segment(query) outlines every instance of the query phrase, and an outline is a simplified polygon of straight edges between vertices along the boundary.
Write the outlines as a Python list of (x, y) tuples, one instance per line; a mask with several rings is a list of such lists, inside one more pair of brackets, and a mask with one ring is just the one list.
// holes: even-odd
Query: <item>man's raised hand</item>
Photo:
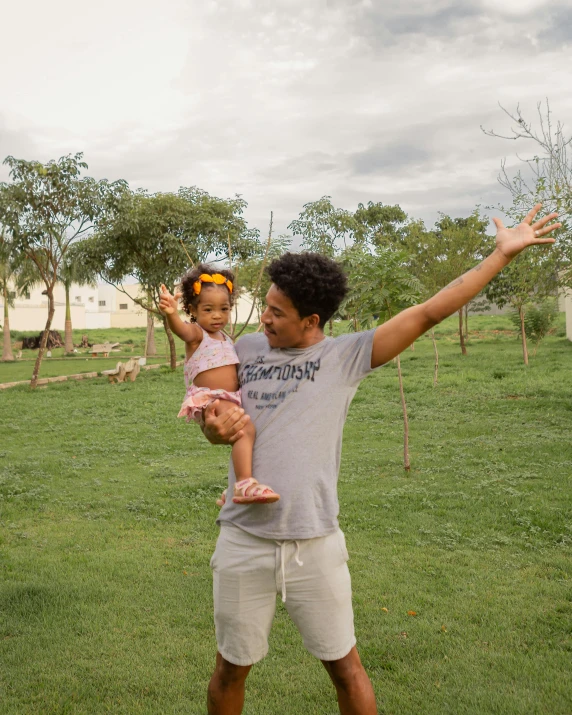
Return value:
[(160, 289), (160, 293), (159, 308), (163, 314), (169, 315), (178, 312), (179, 306), (179, 300), (182, 296), (182, 292), (177, 292), (173, 297), (164, 284), (161, 284)]
[(559, 216), (556, 212), (536, 220), (536, 216), (540, 210), (542, 205), (537, 203), (528, 213), (522, 222), (513, 228), (506, 228), (501, 220), (497, 218), (492, 219), (497, 228), (496, 247), (507, 259), (511, 260), (529, 245), (550, 244), (555, 242), (555, 238), (547, 236), (553, 231), (561, 227), (561, 223), (549, 223)]

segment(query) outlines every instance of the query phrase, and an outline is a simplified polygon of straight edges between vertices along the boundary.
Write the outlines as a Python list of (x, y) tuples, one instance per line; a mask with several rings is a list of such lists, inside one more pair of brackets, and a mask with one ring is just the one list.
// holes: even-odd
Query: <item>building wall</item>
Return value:
[[(43, 305), (18, 306), (9, 310), (10, 330), (41, 332), (45, 327), (48, 315), (48, 305), (47, 302)], [(51, 329), (63, 332), (65, 329), (65, 305), (57, 304), (55, 308), (55, 312), (51, 327)], [(81, 305), (71, 305), (71, 314), (72, 326), (85, 326), (85, 307)], [(3, 316), (3, 305), (0, 309)]]
[(566, 295), (565, 299), (566, 323), (566, 335), (569, 340), (572, 341), (572, 290), (569, 290)]

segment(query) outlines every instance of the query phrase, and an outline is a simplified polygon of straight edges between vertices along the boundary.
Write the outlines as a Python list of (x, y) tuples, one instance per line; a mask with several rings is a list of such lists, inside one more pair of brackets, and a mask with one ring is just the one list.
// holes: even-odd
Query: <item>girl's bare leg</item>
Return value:
[[(234, 469), (237, 482), (252, 477), (252, 466), (253, 450), (256, 433), (254, 426), (250, 420), (243, 429), (243, 436), (232, 445), (232, 457)], [(225, 400), (219, 400), (216, 410), (217, 416), (236, 406), (235, 403)]]

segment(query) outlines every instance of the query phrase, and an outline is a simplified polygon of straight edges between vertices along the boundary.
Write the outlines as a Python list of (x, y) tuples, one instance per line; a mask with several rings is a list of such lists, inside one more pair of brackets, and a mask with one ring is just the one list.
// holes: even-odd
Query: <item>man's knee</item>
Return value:
[(356, 648), (354, 647), (347, 656), (335, 661), (322, 661), (331, 679), (336, 687), (346, 691), (350, 690), (365, 677), (367, 676), (363, 667)]
[(236, 665), (228, 661), (219, 653), (217, 653), (215, 672), (222, 687), (226, 687), (235, 685), (245, 680), (252, 666), (251, 665), (245, 666)]

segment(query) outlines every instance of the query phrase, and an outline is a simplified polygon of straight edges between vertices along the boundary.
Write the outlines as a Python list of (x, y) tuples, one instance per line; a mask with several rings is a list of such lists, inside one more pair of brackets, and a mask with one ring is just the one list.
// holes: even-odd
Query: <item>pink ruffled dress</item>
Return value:
[(193, 420), (199, 421), (203, 409), (214, 400), (219, 399), (227, 400), (241, 406), (241, 391), (231, 392), (221, 389), (212, 389), (205, 387), (198, 387), (193, 384), (195, 377), (206, 370), (240, 363), (231, 339), (225, 335), (225, 340), (221, 341), (211, 337), (207, 332), (203, 330), (203, 339), (192, 356), (185, 361), (184, 368), (184, 374), (187, 391), (183, 403), (177, 417), (186, 417), (188, 422)]

